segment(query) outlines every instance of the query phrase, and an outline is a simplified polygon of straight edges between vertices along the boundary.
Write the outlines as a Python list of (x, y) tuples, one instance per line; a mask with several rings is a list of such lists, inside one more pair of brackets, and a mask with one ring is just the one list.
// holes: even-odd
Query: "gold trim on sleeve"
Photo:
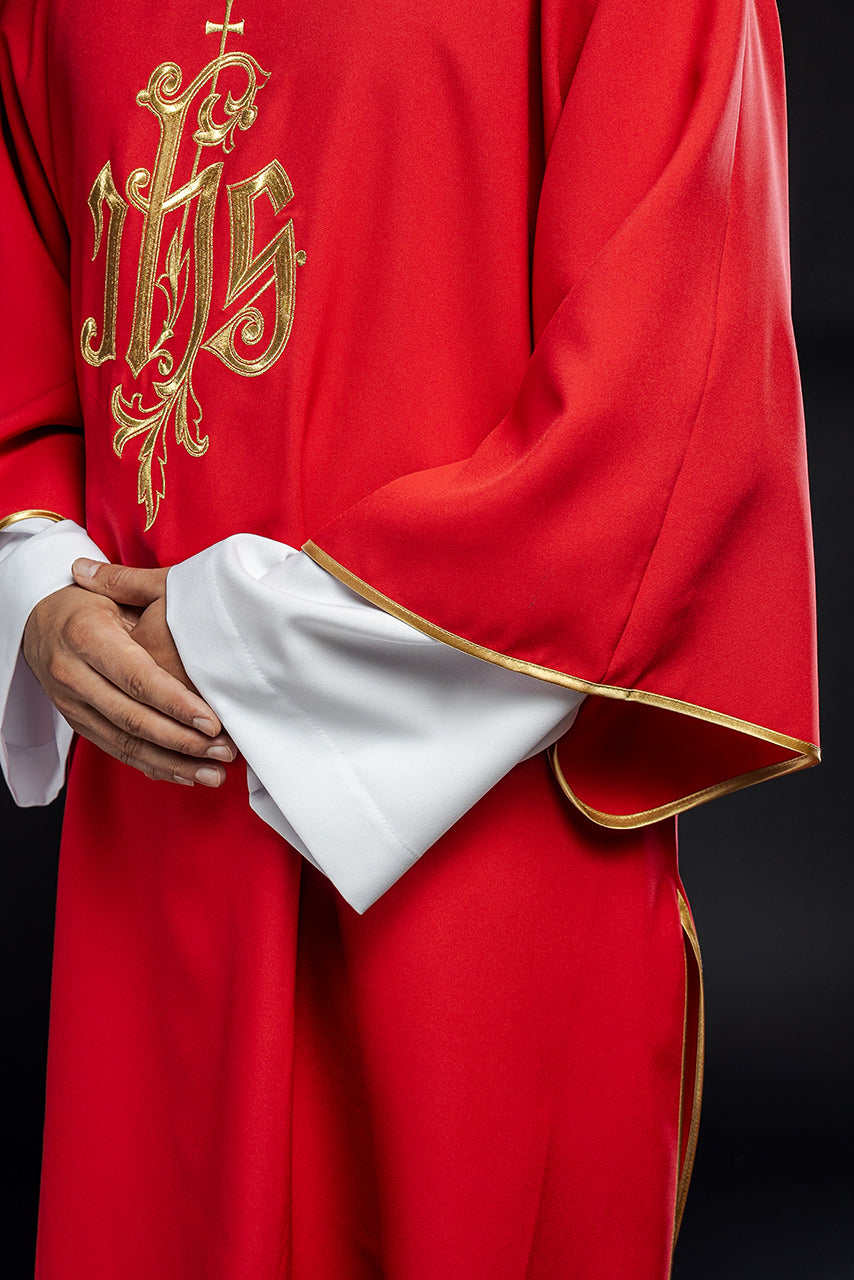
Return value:
[[(632, 829), (645, 826), (678, 815), (711, 800), (757, 784), (772, 778), (810, 767), (818, 763), (820, 758), (819, 749), (808, 744), (797, 744), (805, 750), (794, 759), (780, 762), (713, 785), (672, 802), (634, 813), (617, 815), (609, 814), (585, 803), (573, 792), (560, 766), (558, 755), (558, 742), (548, 750), (550, 764), (561, 789), (578, 809), (596, 824), (617, 829)], [(711, 713), (697, 718), (720, 724)], [(754, 732), (750, 735), (768, 741), (777, 741), (761, 733)], [(655, 705), (666, 706), (668, 701), (663, 699)]]
[(309, 540), (301, 549), (319, 565), (352, 590), (387, 613), (412, 626), (421, 632), (472, 656), (542, 680), (588, 694), (656, 707), (692, 717), (769, 743), (791, 752), (793, 758), (724, 781), (667, 804), (633, 814), (611, 815), (587, 805), (574, 794), (561, 770), (558, 760), (558, 743), (550, 749), (550, 759), (558, 783), (575, 806), (597, 825), (616, 828), (637, 828), (668, 818), (710, 800), (778, 776), (813, 766), (820, 761), (820, 749), (815, 745), (729, 715), (688, 702), (642, 690), (596, 683), (547, 667), (512, 657), (474, 643), (426, 620), (367, 584)]
[(67, 518), (52, 511), (37, 509), (28, 509), (11, 513), (0, 520), (0, 532), (17, 523), (23, 520), (37, 518), (43, 518), (48, 519), (54, 522), (61, 522)]

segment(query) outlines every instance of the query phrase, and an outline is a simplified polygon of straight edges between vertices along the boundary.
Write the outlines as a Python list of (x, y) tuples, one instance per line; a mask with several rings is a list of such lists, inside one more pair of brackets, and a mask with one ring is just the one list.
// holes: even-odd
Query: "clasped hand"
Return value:
[(233, 761), (237, 753), (215, 713), (195, 690), (183, 666), (166, 621), (166, 569), (142, 570), (78, 559), (73, 566), (74, 583), (45, 597), (30, 613), (23, 639), (23, 655), (51, 701), (78, 734), (148, 777), (188, 785), (220, 786), (227, 773), (220, 763)]

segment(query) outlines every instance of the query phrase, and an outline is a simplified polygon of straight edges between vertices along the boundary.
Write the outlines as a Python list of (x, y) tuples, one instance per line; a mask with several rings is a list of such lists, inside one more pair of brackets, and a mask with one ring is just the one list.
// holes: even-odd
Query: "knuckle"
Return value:
[(126, 577), (126, 573), (123, 566), (116, 566), (110, 565), (98, 570), (95, 576), (105, 590), (109, 593), (120, 591), (123, 586)]
[(184, 722), (186, 711), (177, 697), (172, 697), (165, 702), (165, 713), (172, 719), (179, 722)]
[(137, 741), (144, 736), (143, 716), (135, 707), (123, 715), (122, 720), (122, 728), (132, 740)]
[(116, 746), (121, 759), (127, 763), (133, 763), (139, 754), (141, 744), (139, 738), (130, 731), (119, 731), (116, 742)]
[(60, 686), (67, 687), (69, 683), (69, 679), (70, 675), (68, 663), (60, 654), (52, 653), (47, 660), (45, 668), (47, 674), (50, 680), (55, 684)]
[(127, 682), (127, 691), (132, 698), (138, 702), (145, 701), (146, 693), (146, 675), (142, 668), (135, 667), (128, 673)]
[(88, 627), (85, 614), (76, 611), (66, 620), (63, 638), (68, 648), (76, 652), (80, 651), (86, 646), (88, 639)]

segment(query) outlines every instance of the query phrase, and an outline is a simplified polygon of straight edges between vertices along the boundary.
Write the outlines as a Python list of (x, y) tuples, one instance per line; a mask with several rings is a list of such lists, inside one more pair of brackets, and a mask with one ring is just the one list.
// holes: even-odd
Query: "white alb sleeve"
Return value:
[(570, 727), (584, 695), (493, 665), (432, 639), (362, 599), (298, 550), (253, 534), (230, 537), (171, 569), (167, 579), (167, 620), (188, 674), (219, 717), (246, 759), (252, 809), (323, 872), (357, 911), (364, 911), (517, 762), (547, 747)]
[(10, 791), (18, 806), (45, 805), (55, 798), (63, 785), (67, 757), (73, 735), (70, 727), (49, 700), (21, 654), (21, 642), (30, 611), (44, 596), (72, 583), (71, 566), (77, 556), (104, 561), (106, 557), (80, 526), (72, 521), (53, 522), (43, 518), (29, 518), (12, 525), (0, 533), (0, 762)]

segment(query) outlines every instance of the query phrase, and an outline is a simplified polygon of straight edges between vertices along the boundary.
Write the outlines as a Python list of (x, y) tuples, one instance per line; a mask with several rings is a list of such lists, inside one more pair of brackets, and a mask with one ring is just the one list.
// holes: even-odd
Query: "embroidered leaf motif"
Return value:
[[(294, 193), (277, 160), (236, 187), (247, 192), (238, 225), (232, 227), (230, 279), (240, 278), (242, 293), (269, 264), (273, 274), (242, 311), (214, 335), (240, 333), (246, 344), (260, 343), (264, 330), (264, 315), (252, 304), (274, 281), (276, 289), (275, 331), (266, 352), (252, 360), (239, 359), (224, 344), (205, 346), (214, 277), (214, 212), (225, 160), (200, 166), (202, 149), (220, 147), (226, 155), (234, 149), (237, 131), (250, 130), (258, 115), (256, 96), (270, 77), (248, 53), (225, 51), (225, 36), (219, 53), (184, 88), (181, 67), (167, 60), (154, 69), (135, 101), (157, 118), (161, 131), (155, 168), (135, 167), (126, 180), (127, 205), (115, 194), (125, 213), (132, 208), (145, 218), (127, 363), (133, 379), (144, 377), (143, 388), (126, 392), (120, 383), (110, 398), (115, 425), (113, 449), (120, 458), (130, 441), (138, 441), (138, 500), (145, 509), (147, 530), (153, 524), (165, 495), (165, 472), (171, 436), (190, 457), (201, 457), (208, 449), (209, 437), (201, 432), (202, 408), (192, 385), (196, 359), (202, 350), (214, 351), (232, 370), (247, 377), (262, 373), (278, 359), (290, 333), (293, 304), (293, 269), (306, 255), (294, 253), (291, 223), (287, 262), (281, 262), (278, 232), (267, 250), (253, 257), (254, 227), (251, 202), (265, 190), (276, 214)], [(95, 321), (86, 320), (81, 336), (84, 359), (100, 364), (103, 352), (91, 350)], [(97, 255), (103, 228), (102, 191), (96, 182), (92, 197)], [(190, 139), (197, 149), (192, 165), (178, 162)], [(190, 290), (195, 293), (182, 324), (181, 317)], [(224, 76), (229, 86), (224, 93), (216, 91)], [(242, 24), (227, 25), (222, 31), (242, 30)], [(195, 105), (195, 130), (189, 122)], [(164, 254), (165, 239), (174, 227)]]
[(132, 439), (143, 436), (138, 456), (138, 501), (146, 508), (146, 530), (150, 528), (157, 516), (160, 502), (165, 496), (165, 469), (167, 458), (167, 432), (171, 419), (176, 439), (191, 456), (199, 457), (207, 451), (210, 439), (189, 426), (188, 401), (190, 395), (198, 412), (192, 424), (198, 429), (202, 416), (202, 410), (193, 390), (189, 374), (179, 382), (172, 395), (149, 408), (143, 405), (141, 392), (134, 393), (127, 401), (120, 385), (115, 388), (112, 397), (112, 410), (115, 421), (120, 424), (114, 438), (114, 451), (121, 458), (125, 445)]

